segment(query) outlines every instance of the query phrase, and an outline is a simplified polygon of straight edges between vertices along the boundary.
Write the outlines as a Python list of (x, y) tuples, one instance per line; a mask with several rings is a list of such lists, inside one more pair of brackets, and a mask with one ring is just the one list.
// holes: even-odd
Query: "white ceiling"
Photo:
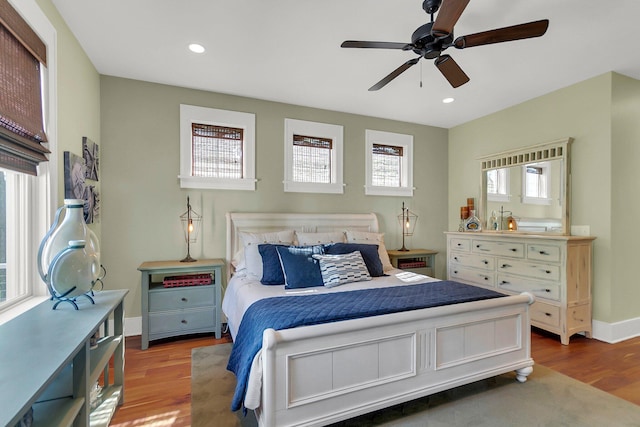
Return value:
[[(416, 56), (413, 52), (373, 49), (343, 49), (339, 47), (343, 40), (364, 40), (409, 42), (413, 31), (430, 19), (422, 9), (423, 0), (58, 0), (52, 0), (100, 74), (129, 78), (300, 105), (449, 128), (612, 70), (640, 80), (640, 53), (634, 44), (640, 42), (640, 0), (472, 0), (455, 26), (455, 37), (546, 18), (550, 20), (549, 30), (543, 37), (459, 50), (452, 48), (447, 50), (472, 80), (454, 90), (430, 61), (424, 59), (379, 91), (369, 93), (368, 88), (406, 61)], [(207, 51), (199, 56), (187, 50), (187, 45), (194, 42), (204, 45)], [(442, 104), (444, 97), (455, 97), (454, 104)]]

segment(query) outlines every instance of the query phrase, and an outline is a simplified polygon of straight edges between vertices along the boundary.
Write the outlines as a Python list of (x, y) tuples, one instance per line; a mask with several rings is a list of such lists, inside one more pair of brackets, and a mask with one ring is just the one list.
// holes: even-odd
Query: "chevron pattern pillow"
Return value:
[(325, 287), (333, 287), (352, 282), (371, 280), (371, 277), (360, 252), (357, 251), (346, 254), (338, 255), (313, 255), (313, 257), (319, 261), (322, 278)]

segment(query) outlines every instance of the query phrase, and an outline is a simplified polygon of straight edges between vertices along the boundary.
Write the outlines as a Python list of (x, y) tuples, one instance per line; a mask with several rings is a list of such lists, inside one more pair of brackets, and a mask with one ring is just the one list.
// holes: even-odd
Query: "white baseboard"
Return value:
[(593, 329), (593, 338), (609, 343), (615, 343), (639, 336), (640, 336), (640, 318), (635, 318), (613, 323), (607, 323), (595, 320), (594, 319), (592, 325)]
[[(132, 336), (141, 335), (142, 331), (142, 317), (136, 317), (134, 318), (125, 318), (124, 326), (125, 336)], [(109, 327), (112, 332), (114, 329), (113, 319), (109, 319)], [(102, 327), (101, 329), (101, 335), (105, 334)]]

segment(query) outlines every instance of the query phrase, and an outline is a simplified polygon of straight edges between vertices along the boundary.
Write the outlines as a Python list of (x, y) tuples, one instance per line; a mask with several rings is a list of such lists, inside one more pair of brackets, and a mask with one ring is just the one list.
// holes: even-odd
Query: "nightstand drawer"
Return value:
[(170, 310), (188, 309), (215, 305), (215, 297), (214, 286), (205, 285), (203, 286), (183, 287), (170, 289), (166, 288), (157, 288), (149, 291), (149, 311), (152, 312)]
[(209, 328), (213, 329), (216, 325), (215, 318), (216, 307), (204, 307), (202, 308), (167, 312), (149, 313), (149, 332), (151, 335), (156, 334), (161, 334), (167, 332), (173, 332), (187, 330), (191, 330), (195, 331), (199, 329)]

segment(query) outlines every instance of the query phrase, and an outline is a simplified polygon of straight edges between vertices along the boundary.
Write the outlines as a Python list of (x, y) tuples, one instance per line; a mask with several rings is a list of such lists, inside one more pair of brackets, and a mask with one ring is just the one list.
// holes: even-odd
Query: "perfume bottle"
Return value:
[(475, 210), (470, 210), (470, 214), (468, 219), (466, 220), (465, 227), (465, 231), (481, 231), (481, 227), (479, 219), (477, 218), (475, 214)]
[(493, 210), (491, 216), (490, 215), (488, 226), (490, 230), (495, 230), (493, 231), (499, 230), (499, 226), (498, 221), (497, 214), (495, 210)]

